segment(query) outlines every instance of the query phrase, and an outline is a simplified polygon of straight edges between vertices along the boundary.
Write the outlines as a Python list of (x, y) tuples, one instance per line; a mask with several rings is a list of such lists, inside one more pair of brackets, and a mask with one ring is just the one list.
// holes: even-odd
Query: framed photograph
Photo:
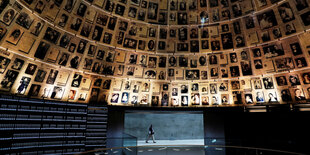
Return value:
[(100, 41), (101, 39), (102, 34), (103, 32), (103, 28), (99, 26), (95, 26), (93, 33), (91, 38), (96, 41)]
[(221, 94), (221, 101), (222, 105), (224, 105), (228, 104), (229, 100), (229, 95), (227, 94)]
[(70, 90), (68, 96), (68, 100), (74, 100), (77, 93), (77, 91), (75, 90)]
[(282, 4), (278, 6), (278, 10), (281, 18), (284, 24), (285, 23), (286, 23), (295, 19), (293, 11), (291, 8), (289, 3), (287, 1), (286, 3), (282, 3)]
[(281, 91), (281, 98), (283, 102), (287, 102), (292, 101), (292, 97), (290, 92), (289, 89), (284, 89), (282, 90)]
[(9, 26), (14, 19), (15, 17), (18, 13), (15, 9), (10, 6), (8, 6), (2, 11), (2, 15), (0, 16), (0, 20), (5, 24), (8, 26)]
[(77, 69), (80, 61), (80, 57), (78, 56), (73, 56), (70, 61), (70, 67), (76, 69)]
[(1, 24), (0, 25), (0, 42), (4, 36), (5, 35), (7, 31), (6, 27)]
[[(125, 61), (126, 56), (126, 52), (124, 51), (116, 51), (115, 58), (115, 62), (122, 63), (126, 62)], [(136, 61), (136, 56), (135, 59)], [(135, 60), (130, 60), (133, 61)]]
[(53, 49), (49, 50), (48, 54), (47, 52), (46, 60), (49, 62), (55, 63), (60, 53), (60, 50), (57, 48), (51, 48)]
[(272, 31), (272, 32), (274, 39), (278, 39), (282, 37), (282, 33), (280, 29), (281, 28), (274, 28)]
[(23, 76), (18, 87), (17, 88), (16, 93), (20, 95), (23, 95), (27, 89), (28, 86), (31, 80), (31, 78)]
[(252, 31), (254, 32), (249, 32), (247, 36), (249, 44), (254, 44), (259, 43), (259, 39), (256, 31)]
[(35, 51), (34, 57), (42, 60), (44, 59), (50, 47), (50, 44), (47, 43), (43, 41), (41, 41), (37, 48), (36, 53)]
[(231, 77), (239, 77), (240, 75), (239, 66), (231, 66), (230, 69)]
[(56, 80), (56, 84), (59, 86), (65, 86), (69, 78), (70, 72), (64, 71), (60, 71), (58, 74), (58, 76)]
[(111, 79), (108, 79), (104, 80), (102, 87), (104, 89), (105, 89), (109, 90), (111, 85), (111, 81), (113, 81)]
[(121, 99), (121, 103), (126, 104), (129, 102), (129, 97), (130, 97), (128, 92), (123, 92), (122, 95)]
[(256, 92), (256, 102), (260, 103), (265, 102), (264, 95), (264, 93), (260, 91)]
[(47, 73), (45, 70), (41, 69), (39, 69), (35, 77), (34, 81), (39, 82), (43, 82)]
[(228, 91), (228, 83), (224, 82), (222, 82), (219, 87), (219, 91)]
[(306, 58), (305, 60), (305, 57), (301, 57), (299, 58), (295, 58), (295, 63), (297, 68), (301, 68), (309, 66), (307, 64)]
[(265, 89), (274, 89), (274, 86), (272, 77), (265, 77), (264, 79), (263, 77), (263, 82)]
[(213, 54), (211, 55), (209, 55), (209, 63), (210, 65), (214, 65), (218, 64), (218, 60), (217, 55)]
[(184, 106), (188, 106), (188, 96), (181, 96), (181, 105)]
[(257, 89), (262, 89), (262, 83), (260, 79), (258, 78), (256, 79), (254, 79), (252, 80), (254, 88)]
[(72, 84), (71, 82), (71, 87), (77, 87), (78, 88), (80, 86), (83, 76), (79, 74), (75, 73), (73, 77)]
[(69, 54), (65, 52), (63, 52), (60, 56), (60, 58), (58, 62), (58, 64), (62, 66), (66, 66), (67, 63), (69, 59)]
[(13, 63), (11, 67), (12, 69), (19, 70), (23, 67), (25, 61), (21, 59), (17, 58), (16, 58)]
[(82, 23), (82, 19), (78, 18), (72, 18), (72, 19), (70, 27), (71, 30), (78, 31), (80, 28)]
[(53, 43), (56, 44), (60, 36), (60, 32), (57, 31), (50, 27), (48, 27), (43, 38), (44, 39)]
[(54, 86), (53, 90), (50, 97), (52, 99), (58, 99), (58, 100), (62, 99), (63, 94), (65, 90), (63, 87)]
[(82, 3), (80, 3), (78, 8), (77, 9), (76, 14), (79, 16), (84, 17), (85, 14), (87, 9), (87, 5)]
[(41, 85), (36, 84), (32, 84), (29, 91), (27, 96), (34, 97), (38, 97), (41, 87)]
[(221, 77), (224, 78), (228, 78), (228, 69), (226, 68), (220, 68)]
[(200, 78), (200, 71), (198, 70), (186, 70), (186, 80), (199, 80)]
[(304, 53), (303, 52), (301, 48), (299, 43), (297, 42), (295, 43), (290, 44), (291, 50), (294, 56), (300, 55)]
[(302, 78), (304, 84), (310, 84), (310, 73), (308, 72), (304, 73), (301, 74)]
[(252, 104), (253, 102), (253, 98), (252, 94), (245, 94), (245, 103), (248, 104)]
[(56, 5), (53, 4), (55, 3), (48, 3), (48, 5), (44, 10), (45, 18), (49, 20), (50, 21), (54, 22), (60, 10), (60, 8)]
[(151, 105), (154, 106), (158, 106), (159, 104), (159, 96), (152, 96)]
[(192, 93), (191, 96), (191, 105), (200, 105), (200, 94), (198, 93)]
[(293, 75), (289, 75), (288, 78), (291, 85), (292, 86), (296, 86), (301, 84), (299, 78), (297, 74), (291, 74)]
[(201, 101), (202, 105), (209, 105), (210, 104), (209, 101), (209, 97), (206, 95), (202, 95), (201, 97)]
[(231, 86), (232, 90), (236, 90), (240, 89), (240, 82), (238, 81), (231, 81)]
[(293, 89), (295, 101), (298, 101), (296, 102), (301, 101), (302, 101), (306, 100), (303, 90), (299, 88), (295, 88), (297, 89)]
[(83, 25), (83, 26), (80, 32), (80, 35), (85, 37), (88, 38), (92, 29), (92, 24), (91, 24), (87, 22), (86, 21)]
[(151, 20), (157, 20), (158, 8), (158, 4), (153, 2), (149, 2), (148, 9), (148, 11), (147, 18)]
[(309, 26), (310, 25), (310, 21), (309, 17), (310, 15), (310, 11), (307, 12), (300, 15), (300, 16), (302, 20), (304, 25), (307, 26)]
[(270, 36), (269, 31), (265, 31), (261, 32), (261, 40), (264, 42), (270, 41), (271, 40)]
[[(142, 99), (141, 97), (140, 104), (143, 105), (147, 105), (148, 103), (149, 98), (149, 94), (142, 94)], [(164, 96), (162, 99), (162, 106), (164, 102), (164, 105), (166, 100), (163, 100)], [(168, 102), (168, 99), (167, 100)], [(168, 103), (167, 102), (167, 104), (168, 104)]]
[(91, 85), (91, 81), (92, 82), (90, 78), (83, 78), (80, 85), (82, 90), (89, 90)]
[(217, 84), (216, 83), (212, 83), (211, 85), (210, 83), (210, 94), (217, 94)]
[(272, 27), (278, 25), (277, 20), (276, 18), (273, 10), (269, 10), (262, 13), (263, 14), (258, 14), (257, 17), (258, 21), (262, 30), (267, 29)]
[(278, 45), (276, 44), (272, 45), (264, 46), (263, 48), (264, 54), (266, 58), (270, 58), (284, 55), (285, 54), (281, 44)]
[(43, 21), (39, 21), (35, 20), (34, 23), (30, 29), (30, 31), (33, 35), (38, 36), (40, 33), (45, 24), (45, 22)]
[(249, 61), (242, 61), (241, 64), (241, 68), (243, 76), (253, 75), (251, 64), (251, 62)]
[(88, 93), (84, 92), (80, 93), (79, 93), (78, 97), (78, 101), (85, 101), (87, 97)]
[(42, 13), (45, 7), (45, 3), (41, 0), (39, 0), (36, 4), (34, 10), (35, 11), (40, 14)]
[(47, 84), (52, 84), (53, 85), (55, 81), (58, 74), (58, 70), (51, 69), (48, 77), (46, 81)]
[(24, 52), (24, 53), (28, 54), (32, 48), (36, 40), (33, 36), (28, 33), (25, 33), (21, 38), (18, 44), (19, 44), (18, 49), (18, 51)]
[(286, 35), (290, 35), (296, 33), (296, 29), (293, 23), (289, 23), (285, 25), (285, 33)]
[[(115, 73), (120, 76), (122, 76), (124, 72), (124, 65), (118, 65), (118, 67), (116, 67), (116, 72)], [(96, 63), (97, 63), (97, 62), (96, 61)], [(99, 67), (99, 69), (100, 69), (100, 68)]]
[(16, 20), (16, 23), (21, 26), (27, 29), (29, 29), (34, 19), (30, 16), (27, 14), (29, 13), (23, 12), (21, 13), (20, 13)]
[[(89, 70), (91, 69), (91, 71), (96, 73), (100, 73), (100, 70), (102, 66), (102, 64), (98, 62), (94, 62), (94, 64), (92, 67), (93, 61), (92, 59), (85, 58), (85, 63), (83, 68)], [(125, 68), (119, 68), (117, 69), (122, 69), (121, 72), (122, 70), (121, 74), (122, 72), (123, 74), (123, 70)]]
[(261, 57), (262, 56), (261, 49), (259, 48), (254, 48), (255, 49), (252, 49), (253, 55), (256, 59), (256, 57)]
[(8, 66), (10, 64), (11, 60), (2, 56), (0, 56), (0, 74), (3, 74)]
[(287, 81), (285, 76), (278, 76), (277, 78), (276, 76), (277, 85), (280, 86), (286, 86), (287, 85)]
[(222, 41), (223, 49), (232, 49), (233, 48), (233, 44), (232, 35), (231, 33), (224, 33), (226, 34), (221, 34)]
[(33, 75), (37, 68), (37, 65), (30, 63), (29, 63), (26, 69), (25, 73), (31, 75)]
[(11, 33), (7, 36), (7, 40), (6, 41), (14, 45), (17, 45), (22, 36), (23, 36), (24, 30), (20, 28), (16, 27), (12, 29)]
[(10, 90), (14, 83), (19, 73), (19, 72), (11, 70), (8, 70), (5, 75), (1, 82), (1, 90), (7, 91), (11, 91)]
[(218, 78), (219, 75), (218, 68), (216, 67), (210, 69), (210, 74), (211, 78)]

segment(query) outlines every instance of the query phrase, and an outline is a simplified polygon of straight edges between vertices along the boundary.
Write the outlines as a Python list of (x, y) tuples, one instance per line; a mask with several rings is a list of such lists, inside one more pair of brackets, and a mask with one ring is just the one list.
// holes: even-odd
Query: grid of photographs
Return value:
[[(20, 0), (1, 5), (0, 14), (0, 44), (2, 48), (0, 55), (0, 77), (1, 85), (0, 90), (4, 92), (32, 97), (78, 102), (100, 102), (106, 104), (120, 104), (160, 106), (190, 106), (275, 103), (283, 103), (293, 101), (306, 101), (309, 97), (310, 72), (309, 65), (309, 53), (310, 43), (306, 38), (310, 36), (305, 30), (309, 29), (310, 10), (308, 1), (284, 0), (247, 1), (223, 0), (198, 0), (184, 1), (180, 0), (148, 1), (88, 1), (84, 0), (46, 1), (37, 0), (33, 1)], [(253, 10), (261, 10), (258, 14)]]

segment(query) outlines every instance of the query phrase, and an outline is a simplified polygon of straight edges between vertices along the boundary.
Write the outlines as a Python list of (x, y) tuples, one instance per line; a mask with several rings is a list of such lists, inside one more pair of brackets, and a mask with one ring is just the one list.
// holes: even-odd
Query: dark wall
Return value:
[(296, 113), (290, 112), (284, 112), (282, 113), (234, 113), (218, 114), (224, 116), (225, 116), (225, 129), (226, 145), (240, 145), (253, 147), (257, 147), (277, 149), (290, 151), (301, 152), (305, 152), (304, 144), (308, 141), (310, 137), (309, 135), (310, 128), (307, 122), (310, 120), (310, 116), (308, 112), (307, 113), (301, 112)]
[(150, 124), (152, 124), (155, 131), (155, 140), (175, 140), (198, 139), (204, 139), (203, 115), (202, 113), (198, 114), (184, 113), (176, 113), (156, 112), (152, 113), (125, 113), (125, 132), (136, 137), (140, 140), (145, 140), (147, 135)]
[(108, 112), (108, 116), (107, 133), (107, 148), (115, 147), (119, 147), (123, 145), (123, 142), (121, 138), (122, 138), (124, 130), (124, 114), (125, 114), (124, 110), (109, 109)]

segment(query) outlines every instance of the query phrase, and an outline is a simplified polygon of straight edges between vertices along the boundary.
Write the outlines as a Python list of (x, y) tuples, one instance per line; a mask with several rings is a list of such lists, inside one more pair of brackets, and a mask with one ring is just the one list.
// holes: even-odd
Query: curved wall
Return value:
[[(234, 0), (186, 1), (136, 1), (132, 0), (124, 1), (89, 1), (69, 0), (65, 1), (21, 0), (5, 0), (1, 2), (0, 18), (1, 22), (0, 41), (1, 46), (0, 67), (1, 92), (10, 94), (23, 95), (35, 98), (39, 98), (77, 102), (97, 102), (101, 104), (122, 105), (179, 106), (234, 106), (242, 104), (304, 102), (310, 97), (308, 89), (310, 82), (308, 42), (310, 19), (309, 4), (307, 0), (238, 1)], [(144, 12), (145, 16), (142, 21), (140, 12)]]

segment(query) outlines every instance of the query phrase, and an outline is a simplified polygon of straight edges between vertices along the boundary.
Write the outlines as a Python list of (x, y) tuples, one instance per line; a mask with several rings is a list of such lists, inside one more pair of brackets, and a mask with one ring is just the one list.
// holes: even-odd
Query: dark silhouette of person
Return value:
[(152, 126), (152, 124), (151, 124), (148, 131), (148, 137), (147, 135), (146, 143), (148, 143), (148, 141), (150, 138), (151, 137), (152, 137), (153, 143), (157, 143), (155, 141), (154, 134), (155, 134), (154, 130)]

